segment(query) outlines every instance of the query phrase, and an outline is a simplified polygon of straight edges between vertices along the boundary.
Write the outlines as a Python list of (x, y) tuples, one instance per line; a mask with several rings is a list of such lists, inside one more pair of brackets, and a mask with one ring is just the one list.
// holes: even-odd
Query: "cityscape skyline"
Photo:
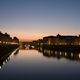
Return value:
[(13, 36), (17, 36), (20, 40), (25, 41), (36, 40), (45, 36), (61, 34), (66, 35), (79, 35), (80, 33), (80, 4), (79, 6), (80, 2), (79, 0), (1, 0), (0, 3), (0, 30), (5, 33), (6, 32), (7, 32)]

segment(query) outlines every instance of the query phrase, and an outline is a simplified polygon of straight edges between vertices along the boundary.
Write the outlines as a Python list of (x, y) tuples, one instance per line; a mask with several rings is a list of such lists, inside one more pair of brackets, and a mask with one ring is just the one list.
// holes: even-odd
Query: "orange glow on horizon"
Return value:
[(49, 32), (39, 33), (33, 34), (27, 33), (27, 34), (23, 32), (22, 33), (20, 32), (16, 32), (12, 33), (14, 32), (9, 33), (14, 37), (14, 36), (18, 37), (20, 41), (31, 41), (41, 39), (46, 36), (56, 36), (57, 34), (64, 35), (80, 35), (76, 33), (74, 33), (74, 34), (67, 31), (67, 34), (66, 32), (62, 32), (58, 31), (58, 34), (55, 30), (55, 32), (51, 33), (53, 32)]
[(41, 34), (31, 34), (19, 33), (10, 33), (14, 38), (14, 35), (19, 38), (20, 41), (30, 41), (37, 40), (45, 36)]

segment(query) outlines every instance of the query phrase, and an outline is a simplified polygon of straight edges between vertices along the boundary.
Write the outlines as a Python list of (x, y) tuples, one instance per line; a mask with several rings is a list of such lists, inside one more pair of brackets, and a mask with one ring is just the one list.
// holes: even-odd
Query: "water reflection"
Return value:
[(67, 51), (61, 51), (57, 50), (45, 49), (41, 47), (38, 47), (32, 48), (28, 46), (23, 45), (23, 46), (20, 47), (21, 51), (23, 49), (29, 50), (36, 49), (41, 53), (43, 53), (43, 56), (50, 58), (51, 57), (59, 59), (64, 58), (70, 60), (76, 61), (80, 61), (80, 52), (74, 51), (75, 52)]
[[(8, 62), (10, 61), (10, 57), (12, 53), (12, 51), (8, 53), (7, 50), (4, 54), (3, 50), (0, 54), (0, 69), (1, 69), (3, 65), (4, 65)], [(19, 49), (17, 49), (13, 52), (15, 56), (16, 55), (17, 55), (19, 51)]]
[(28, 50), (37, 49), (33, 46), (23, 44), (21, 45), (20, 45), (19, 49), (22, 50)]
[(59, 59), (64, 58), (69, 59), (67, 60), (80, 61), (80, 52), (74, 51), (76, 52), (71, 52), (67, 51), (69, 52), (59, 51), (51, 50), (47, 49), (39, 48), (37, 50), (42, 53), (43, 53), (43, 56), (50, 58), (51, 57)]
[(0, 68), (1, 70), (2, 66), (6, 64), (10, 59), (10, 57), (8, 56), (6, 57), (2, 58), (4, 59), (0, 58)]
[[(56, 50), (48, 50), (40, 48), (40, 50), (38, 47), (38, 51), (36, 50), (26, 50), (26, 49), (24, 50), (20, 49), (22, 50), (17, 50), (16, 52), (12, 53), (11, 54), (13, 55), (9, 55), (8, 60), (9, 58), (9, 63), (0, 70), (0, 79), (3, 80), (10, 80), (8, 79), (13, 80), (11, 79), (18, 80), (65, 80), (63, 79), (68, 80), (78, 80), (78, 79), (80, 80), (80, 69), (79, 71), (80, 66), (80, 62), (78, 61), (80, 61), (79, 57), (80, 59), (80, 55), (78, 52), (78, 55), (76, 51), (76, 53), (72, 52), (54, 51)], [(77, 60), (75, 61), (67, 61), (69, 60)], [(65, 59), (60, 60), (62, 58), (67, 58)], [(3, 62), (3, 64), (7, 64), (5, 63)], [(0, 68), (2, 67), (1, 65)], [(17, 52), (19, 51), (19, 53)], [(42, 54), (43, 52), (43, 56)], [(58, 60), (56, 59), (60, 59)], [(7, 61), (6, 59), (5, 61)], [(46, 58), (47, 57), (49, 58)]]
[(14, 54), (14, 56), (17, 56), (19, 52), (19, 49), (17, 49)]

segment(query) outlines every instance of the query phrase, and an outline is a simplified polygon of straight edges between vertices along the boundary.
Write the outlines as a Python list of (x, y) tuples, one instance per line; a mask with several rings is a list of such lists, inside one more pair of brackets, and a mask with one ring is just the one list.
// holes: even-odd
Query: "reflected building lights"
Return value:
[(80, 52), (79, 54), (79, 59), (80, 57)]
[(57, 51), (55, 51), (56, 56), (57, 55)]
[(7, 60), (7, 58), (5, 62), (9, 61)]
[(60, 56), (62, 54), (60, 51)]
[(5, 65), (5, 62), (3, 62), (3, 65)]
[(0, 65), (0, 70), (2, 68)]
[(1, 44), (1, 40), (0, 42)]
[(80, 60), (80, 51), (65, 51), (67, 50), (64, 51), (60, 50), (56, 50), (43, 48), (42, 49), (41, 51), (39, 47), (39, 51), (37, 47), (37, 50), (41, 53), (43, 53), (43, 56), (52, 57), (61, 58), (65, 58), (71, 60), (77, 60), (75, 61)]
[(71, 53), (71, 57), (73, 57), (73, 53)]
[(10, 60), (10, 57), (8, 57), (8, 60)]
[(65, 51), (65, 56), (67, 56), (67, 53)]

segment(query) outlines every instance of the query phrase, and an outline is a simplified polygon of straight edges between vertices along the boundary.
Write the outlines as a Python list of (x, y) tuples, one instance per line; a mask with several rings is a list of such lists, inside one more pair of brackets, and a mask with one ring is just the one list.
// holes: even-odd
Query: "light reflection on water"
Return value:
[[(3, 80), (19, 80), (17, 79), (22, 80), (72, 80), (70, 79), (75, 80), (80, 80), (80, 53), (70, 53), (58, 51), (48, 50), (44, 50), (40, 49), (42, 50), (19, 50), (13, 54), (10, 55), (5, 61), (5, 65), (2, 66), (2, 69), (0, 65), (0, 79)], [(7, 65), (6, 63), (7, 61)]]

